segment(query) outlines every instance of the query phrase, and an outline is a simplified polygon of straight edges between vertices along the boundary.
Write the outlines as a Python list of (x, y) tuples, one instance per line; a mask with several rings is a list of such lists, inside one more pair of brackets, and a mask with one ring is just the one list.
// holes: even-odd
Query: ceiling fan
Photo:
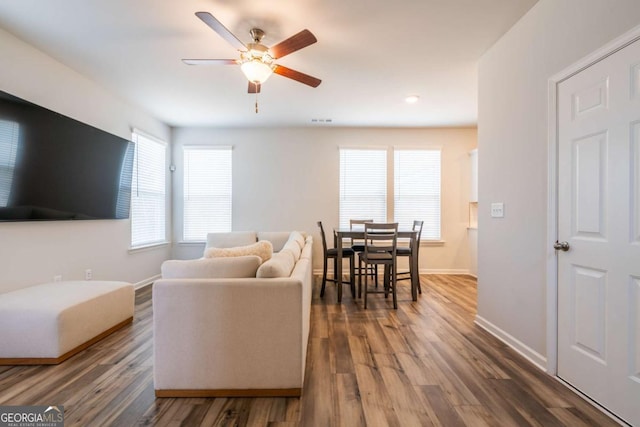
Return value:
[(310, 31), (306, 29), (275, 45), (270, 47), (264, 45), (260, 42), (265, 35), (264, 31), (258, 28), (254, 28), (249, 31), (254, 42), (245, 44), (241, 41), (211, 14), (207, 12), (197, 12), (195, 15), (240, 52), (240, 59), (183, 59), (184, 63), (190, 65), (240, 65), (243, 72), (249, 81), (248, 93), (259, 93), (261, 86), (268, 78), (273, 73), (286, 77), (315, 88), (320, 84), (321, 80), (311, 76), (275, 63), (276, 60), (317, 42), (316, 38)]

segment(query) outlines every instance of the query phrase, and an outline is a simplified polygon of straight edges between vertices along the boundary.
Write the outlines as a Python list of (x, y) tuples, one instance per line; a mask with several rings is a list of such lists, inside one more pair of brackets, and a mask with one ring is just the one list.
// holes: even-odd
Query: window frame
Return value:
[[(389, 168), (389, 156), (387, 147), (373, 146), (339, 146), (339, 187), (338, 198), (339, 202), (338, 207), (339, 228), (348, 228), (349, 224), (349, 219), (356, 219), (354, 218), (343, 218), (343, 201), (345, 198), (344, 194), (343, 171), (345, 168), (343, 165), (343, 152), (348, 151), (376, 151), (384, 154), (383, 165), (384, 163), (384, 176), (382, 189), (384, 193), (384, 205), (382, 209), (384, 218), (388, 218), (389, 206), (389, 190), (388, 186)], [(374, 212), (361, 215), (355, 215), (359, 218), (372, 218), (375, 220), (387, 220), (378, 218)], [(346, 212), (344, 214), (349, 215)]]
[[(130, 251), (137, 251), (169, 244), (168, 233), (169, 216), (167, 207), (169, 202), (169, 191), (167, 183), (168, 157), (168, 150), (169, 144), (163, 140), (138, 129), (132, 129), (132, 140), (135, 145), (134, 162), (132, 174), (130, 212)], [(133, 243), (135, 222), (134, 215), (134, 200), (137, 200), (135, 183), (138, 179), (139, 163), (138, 155), (139, 143), (138, 138), (143, 138), (163, 148), (164, 163), (161, 168), (163, 181), (162, 206), (163, 237), (156, 240), (149, 240)]]
[(206, 234), (202, 239), (198, 238), (196, 239), (186, 235), (187, 231), (187, 197), (189, 197), (187, 186), (189, 185), (188, 173), (187, 156), (187, 151), (226, 151), (230, 156), (229, 162), (228, 179), (229, 184), (228, 203), (229, 208), (228, 215), (228, 229), (220, 230), (210, 230), (206, 232), (229, 232), (233, 230), (233, 146), (227, 145), (183, 145), (181, 150), (183, 168), (182, 179), (182, 218), (180, 244), (199, 244), (206, 241)]
[[(390, 161), (393, 162), (393, 175), (390, 179), (390, 184), (393, 188), (393, 199), (391, 204), (390, 215), (394, 222), (397, 221), (396, 216), (396, 203), (398, 195), (396, 194), (398, 174), (396, 172), (396, 153), (400, 151), (414, 151), (437, 152), (438, 154), (438, 200), (438, 221), (437, 231), (438, 236), (435, 238), (426, 238), (425, 233), (425, 229), (428, 225), (427, 217), (423, 218), (418, 214), (413, 220), (421, 220), (425, 221), (421, 238), (421, 242), (430, 242), (435, 243), (442, 242), (442, 167), (442, 147), (424, 146), (425, 147), (407, 146), (395, 146), (391, 148), (392, 154)], [(411, 227), (411, 225), (406, 225), (403, 227)]]
[[(424, 228), (420, 241), (421, 245), (440, 245), (444, 243), (442, 236), (443, 232), (442, 227), (443, 192), (442, 189), (442, 163), (443, 151), (441, 146), (426, 145), (424, 146), (391, 146), (387, 145), (373, 146), (339, 146), (339, 158), (338, 165), (340, 178), (339, 179), (338, 211), (339, 225), (340, 228), (348, 228), (348, 224), (344, 226), (344, 219), (341, 217), (342, 213), (342, 184), (341, 180), (343, 168), (341, 150), (376, 150), (385, 151), (386, 155), (386, 213), (385, 220), (389, 222), (395, 222), (396, 196), (396, 179), (397, 175), (395, 166), (395, 161), (396, 151), (436, 151), (440, 153), (439, 158), (439, 216), (438, 221), (439, 237), (435, 239), (427, 239), (425, 235)], [(364, 215), (368, 218), (372, 215)], [(421, 218), (414, 218), (418, 220)]]

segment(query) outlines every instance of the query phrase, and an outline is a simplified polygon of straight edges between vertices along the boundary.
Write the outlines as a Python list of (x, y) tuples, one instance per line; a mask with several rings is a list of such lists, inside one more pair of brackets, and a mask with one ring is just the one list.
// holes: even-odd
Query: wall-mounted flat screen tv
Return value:
[(84, 220), (89, 219), (123, 219), (129, 217), (134, 149), (134, 144), (127, 140), (34, 104), (0, 91), (0, 221)]

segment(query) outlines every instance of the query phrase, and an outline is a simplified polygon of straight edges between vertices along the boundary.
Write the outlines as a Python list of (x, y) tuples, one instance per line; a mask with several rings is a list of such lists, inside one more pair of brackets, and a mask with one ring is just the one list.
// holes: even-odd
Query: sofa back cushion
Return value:
[(303, 249), (305, 245), (305, 236), (303, 236), (303, 234), (298, 231), (292, 231), (290, 235), (288, 240), (291, 241), (295, 241), (301, 249)]
[(249, 245), (225, 248), (211, 247), (205, 249), (204, 258), (233, 257), (251, 255), (256, 255), (260, 257), (263, 262), (269, 260), (273, 253), (273, 247), (270, 241), (261, 241)]
[(281, 252), (290, 252), (293, 256), (295, 261), (297, 262), (300, 257), (301, 253), (301, 250), (297, 243), (294, 241), (289, 240), (284, 246)]
[(310, 235), (306, 240), (307, 244), (303, 247), (302, 252), (300, 258), (303, 259), (312, 259), (312, 238)]
[(257, 242), (257, 235), (255, 231), (239, 231), (235, 232), (230, 232), (208, 233), (207, 238), (206, 248), (212, 247), (223, 248), (227, 248), (250, 245)]
[(261, 257), (254, 255), (229, 258), (206, 258), (191, 260), (168, 260), (163, 263), (161, 267), (162, 278), (167, 279), (202, 278), (246, 278), (255, 277), (258, 269), (262, 262)]
[(273, 251), (277, 252), (281, 251), (284, 245), (288, 240), (290, 236), (290, 232), (266, 231), (262, 231), (257, 233), (257, 237), (258, 241), (266, 240), (271, 242), (273, 246)]
[(293, 252), (286, 250), (284, 250), (277, 253), (274, 253), (271, 259), (263, 263), (258, 269), (256, 273), (256, 277), (261, 278), (272, 278), (289, 277), (296, 263)]

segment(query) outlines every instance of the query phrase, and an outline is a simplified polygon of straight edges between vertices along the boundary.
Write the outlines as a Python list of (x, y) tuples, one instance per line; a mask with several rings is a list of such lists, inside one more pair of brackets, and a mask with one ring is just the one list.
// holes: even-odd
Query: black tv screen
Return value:
[(112, 219), (123, 219), (129, 217), (134, 144), (127, 140), (34, 104), (0, 91), (0, 221)]

